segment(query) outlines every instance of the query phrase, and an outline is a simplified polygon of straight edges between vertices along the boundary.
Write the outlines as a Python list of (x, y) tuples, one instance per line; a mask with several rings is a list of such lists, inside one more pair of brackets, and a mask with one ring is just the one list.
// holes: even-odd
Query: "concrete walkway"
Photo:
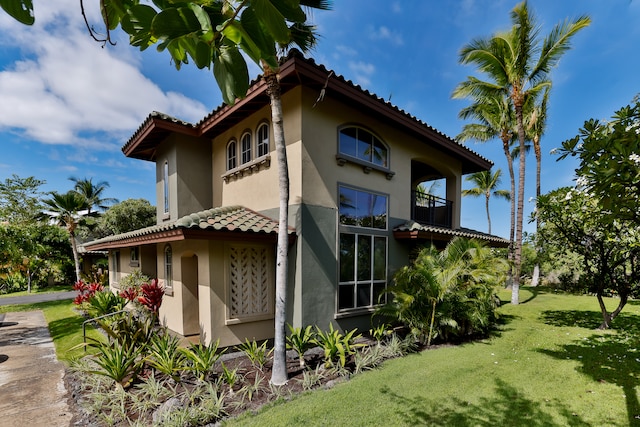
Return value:
[(0, 314), (0, 424), (4, 427), (65, 427), (70, 425), (72, 415), (67, 404), (67, 393), (63, 382), (64, 365), (57, 360), (53, 343), (42, 311), (31, 311)]

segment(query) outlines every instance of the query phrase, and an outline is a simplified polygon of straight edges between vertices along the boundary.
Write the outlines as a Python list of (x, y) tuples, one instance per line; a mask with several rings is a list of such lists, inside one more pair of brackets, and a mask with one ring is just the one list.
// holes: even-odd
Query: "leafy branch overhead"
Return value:
[[(249, 87), (249, 77), (247, 65), (241, 51), (262, 68), (264, 64), (274, 70), (278, 70), (277, 47), (295, 43), (305, 50), (309, 47), (309, 35), (314, 29), (305, 24), (307, 17), (301, 6), (309, 6), (326, 10), (329, 5), (327, 1), (267, 0), (224, 1), (201, 0), (193, 2), (171, 2), (167, 0), (154, 0), (153, 5), (141, 4), (139, 0), (102, 0), (103, 18), (108, 30), (113, 30), (120, 26), (130, 37), (130, 44), (144, 50), (156, 44), (158, 51), (167, 51), (171, 56), (176, 68), (192, 62), (199, 68), (213, 68), (213, 73), (220, 88), (225, 102), (231, 104), (238, 98), (244, 97)], [(110, 37), (108, 33), (106, 42)]]

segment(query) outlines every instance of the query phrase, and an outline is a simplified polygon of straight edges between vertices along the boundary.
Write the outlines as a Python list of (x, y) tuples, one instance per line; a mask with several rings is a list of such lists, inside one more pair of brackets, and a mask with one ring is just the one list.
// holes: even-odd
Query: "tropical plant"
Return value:
[(90, 317), (94, 318), (117, 312), (123, 310), (128, 301), (116, 294), (115, 294), (109, 290), (101, 290), (93, 293), (86, 301), (85, 308)]
[(92, 215), (92, 209), (103, 211), (107, 209), (107, 204), (117, 203), (117, 199), (113, 198), (104, 198), (103, 193), (109, 186), (108, 182), (102, 181), (95, 183), (91, 180), (94, 178), (88, 178), (81, 179), (74, 177), (70, 177), (69, 179), (74, 182), (74, 190), (79, 194), (84, 197), (87, 202), (87, 214)]
[(150, 316), (140, 316), (133, 313), (119, 314), (110, 319), (105, 319), (97, 320), (99, 327), (106, 333), (110, 340), (118, 343), (124, 347), (129, 347), (138, 349), (145, 349), (155, 332), (155, 320)]
[(243, 352), (249, 359), (254, 367), (255, 367), (262, 371), (266, 363), (273, 352), (273, 349), (267, 349), (267, 341), (264, 341), (262, 344), (258, 345), (256, 341), (245, 338), (245, 342), (235, 347), (240, 351)]
[(355, 340), (361, 337), (361, 334), (356, 335), (358, 329), (354, 329), (343, 334), (338, 330), (334, 328), (330, 322), (328, 331), (324, 331), (316, 326), (316, 336), (314, 339), (315, 343), (323, 349), (324, 353), (325, 367), (336, 367), (336, 362), (338, 367), (345, 367), (347, 362), (347, 357), (352, 356), (358, 347), (362, 347), (362, 344), (355, 343)]
[(290, 325), (288, 326), (290, 333), (287, 339), (287, 347), (295, 350), (299, 358), (299, 363), (302, 368), (305, 364), (304, 353), (315, 345), (314, 338), (315, 335), (311, 324), (304, 328), (295, 328)]
[(369, 330), (369, 334), (373, 337), (376, 342), (380, 343), (394, 333), (390, 329), (389, 325), (385, 323), (381, 323), (374, 327)]
[(506, 272), (506, 262), (493, 255), (491, 250), (478, 241), (455, 237), (442, 252), (431, 246), (422, 249), (412, 264), (399, 270), (394, 277), (394, 285), (388, 289), (393, 296), (389, 303), (379, 309), (379, 313), (395, 317), (406, 325), (417, 339), (429, 346), (434, 337), (441, 336), (446, 339), (451, 336), (462, 336), (485, 331), (491, 326), (496, 317), (497, 302), (495, 298), (495, 289)]
[(263, 384), (265, 380), (264, 376), (258, 373), (256, 373), (253, 383), (247, 383), (240, 389), (239, 393), (242, 397), (250, 402), (252, 401), (254, 396), (264, 391), (264, 386)]
[(97, 348), (98, 352), (94, 357), (94, 361), (101, 369), (90, 370), (89, 373), (106, 376), (112, 379), (120, 385), (126, 387), (135, 379), (142, 366), (142, 361), (139, 357), (142, 348), (120, 344), (122, 343), (114, 342), (108, 343), (100, 343), (92, 347)]
[[(582, 16), (572, 21), (568, 20), (555, 26), (542, 42), (538, 36), (540, 29), (534, 17), (530, 12), (528, 5), (525, 1), (515, 6), (511, 14), (513, 27), (510, 31), (499, 33), (487, 39), (476, 39), (462, 48), (460, 54), (460, 62), (464, 64), (475, 64), (490, 80), (484, 81), (471, 76), (456, 89), (460, 97), (468, 97), (472, 99), (487, 98), (503, 99), (509, 97), (515, 116), (520, 152), (525, 153), (526, 137), (524, 114), (524, 105), (530, 97), (536, 97), (550, 85), (549, 75), (551, 70), (570, 47), (570, 41), (576, 33), (590, 24), (590, 19), (586, 16)], [(524, 210), (525, 156), (520, 156), (517, 198), (514, 261), (514, 278), (512, 290), (512, 304), (518, 304)]]
[(500, 184), (502, 171), (498, 169), (493, 174), (489, 171), (483, 171), (474, 173), (467, 176), (466, 180), (476, 185), (474, 188), (462, 190), (462, 195), (476, 197), (481, 196), (485, 196), (485, 206), (487, 215), (488, 227), (488, 234), (491, 234), (491, 223), (489, 205), (490, 198), (492, 194), (497, 197), (510, 201), (510, 191), (496, 189)]
[(226, 366), (223, 361), (221, 364), (221, 376), (224, 381), (229, 387), (229, 393), (234, 394), (233, 388), (236, 384), (242, 380), (242, 376), (238, 372), (238, 368), (231, 369)]
[(180, 372), (186, 368), (186, 362), (184, 353), (179, 351), (179, 339), (176, 337), (165, 332), (162, 334), (154, 334), (149, 343), (145, 360), (152, 368), (168, 376), (176, 382), (180, 381)]
[(80, 263), (75, 235), (75, 231), (81, 219), (81, 211), (88, 209), (88, 203), (84, 197), (74, 191), (70, 191), (63, 194), (55, 192), (50, 193), (50, 198), (42, 200), (47, 210), (46, 214), (60, 225), (65, 227), (69, 234), (69, 238), (71, 245), (75, 268), (76, 276), (76, 282), (81, 281), (80, 268)]
[(160, 306), (161, 306), (162, 300), (164, 293), (164, 288), (159, 283), (157, 278), (148, 283), (143, 283), (140, 287), (140, 294), (138, 297), (138, 302), (148, 309), (151, 314), (157, 319)]
[(202, 381), (205, 381), (207, 377), (213, 370), (216, 363), (225, 351), (219, 351), (219, 340), (211, 342), (209, 345), (197, 344), (193, 344), (186, 348), (180, 348), (179, 351), (183, 353), (187, 362), (187, 369), (193, 371), (198, 379)]

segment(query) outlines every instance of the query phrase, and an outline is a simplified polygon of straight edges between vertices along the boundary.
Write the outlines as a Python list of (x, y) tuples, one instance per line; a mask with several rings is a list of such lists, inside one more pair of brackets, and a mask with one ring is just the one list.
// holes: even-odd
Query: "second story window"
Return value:
[(227, 149), (227, 170), (232, 170), (236, 168), (237, 166), (237, 144), (235, 140), (231, 140), (228, 144)]
[(347, 127), (339, 130), (339, 150), (340, 154), (344, 155), (378, 166), (385, 168), (389, 168), (389, 153), (385, 144), (377, 137), (368, 131), (358, 127)]
[(241, 140), (241, 163), (244, 164), (249, 162), (252, 160), (251, 139), (251, 134), (247, 132), (247, 133), (243, 134)]
[(164, 251), (164, 261), (165, 283), (165, 287), (172, 288), (172, 276), (173, 272), (172, 267), (172, 249), (170, 245), (166, 245)]
[(263, 123), (258, 127), (257, 134), (256, 139), (257, 137), (257, 156), (260, 157), (267, 155), (269, 152), (269, 128), (267, 124)]

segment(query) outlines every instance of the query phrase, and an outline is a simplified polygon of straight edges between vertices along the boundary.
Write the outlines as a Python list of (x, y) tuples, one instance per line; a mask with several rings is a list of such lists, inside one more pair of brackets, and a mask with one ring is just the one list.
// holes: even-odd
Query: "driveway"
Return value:
[(0, 305), (25, 304), (37, 303), (41, 302), (62, 300), (67, 299), (73, 299), (78, 295), (78, 291), (70, 291), (68, 292), (61, 292), (42, 294), (38, 294), (28, 295), (13, 297), (8, 297), (0, 298)]
[(66, 427), (70, 425), (72, 415), (67, 404), (67, 392), (63, 383), (64, 365), (57, 360), (53, 343), (42, 311), (12, 313), (0, 314), (0, 424), (4, 427)]

